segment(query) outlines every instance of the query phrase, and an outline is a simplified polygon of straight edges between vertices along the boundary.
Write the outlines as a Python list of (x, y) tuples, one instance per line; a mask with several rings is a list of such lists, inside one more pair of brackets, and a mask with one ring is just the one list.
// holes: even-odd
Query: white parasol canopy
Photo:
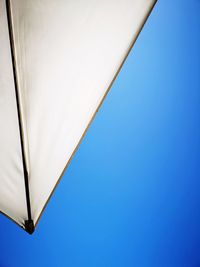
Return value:
[(30, 233), (32, 233), (46, 204), (94, 116), (111, 86), (155, 3), (155, 0), (48, 0), (0, 0), (0, 210), (6, 215)]

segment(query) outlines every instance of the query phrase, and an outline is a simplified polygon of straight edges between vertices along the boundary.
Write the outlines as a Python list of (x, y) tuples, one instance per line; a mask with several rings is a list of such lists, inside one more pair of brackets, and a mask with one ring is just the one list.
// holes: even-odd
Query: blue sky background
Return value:
[(200, 267), (200, 51), (200, 0), (160, 0), (157, 4), (145, 26), (124, 66), (77, 152), (43, 215), (34, 236), (29, 236), (6, 218), (0, 215), (0, 267), (48, 266), (87, 267), (149, 267), (153, 266), (164, 267)]

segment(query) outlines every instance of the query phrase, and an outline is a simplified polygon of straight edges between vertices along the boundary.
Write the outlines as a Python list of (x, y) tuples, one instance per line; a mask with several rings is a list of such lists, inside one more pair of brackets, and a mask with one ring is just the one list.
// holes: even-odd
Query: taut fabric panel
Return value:
[(9, 39), (5, 0), (0, 0), (0, 211), (4, 213), (12, 219), (22, 226), (26, 218), (27, 220), (27, 211), (26, 204), (24, 180), (21, 149), (20, 140), (16, 100), (13, 76), (10, 45)]
[(11, 0), (15, 47), (21, 94), (24, 105), (23, 114), (25, 121), (28, 144), (29, 178), (32, 210), (34, 222), (36, 222), (45, 204), (57, 182), (64, 168), (70, 159), (88, 125), (105, 95), (109, 86), (138, 34), (145, 20), (155, 1), (151, 0), (103, 0), (99, 1), (89, 0)]

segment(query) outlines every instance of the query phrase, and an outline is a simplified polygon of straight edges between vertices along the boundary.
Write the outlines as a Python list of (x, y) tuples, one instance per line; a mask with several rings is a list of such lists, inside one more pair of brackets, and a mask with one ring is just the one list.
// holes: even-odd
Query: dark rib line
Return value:
[[(23, 169), (25, 186), (26, 199), (27, 209), (28, 221), (29, 223), (27, 225), (27, 221), (25, 221), (25, 227), (31, 222), (32, 222), (31, 210), (30, 199), (29, 186), (28, 177), (28, 173), (26, 163), (24, 147), (23, 132), (22, 120), (20, 107), (19, 92), (19, 88), (17, 78), (17, 73), (16, 64), (15, 53), (14, 40), (12, 22), (11, 9), (11, 5), (10, 0), (6, 0), (6, 7), (8, 26), (9, 36), (11, 52), (12, 63), (14, 82), (16, 99), (17, 111), (19, 127), (20, 137), (21, 148), (22, 156)], [(30, 232), (27, 228), (26, 231)]]

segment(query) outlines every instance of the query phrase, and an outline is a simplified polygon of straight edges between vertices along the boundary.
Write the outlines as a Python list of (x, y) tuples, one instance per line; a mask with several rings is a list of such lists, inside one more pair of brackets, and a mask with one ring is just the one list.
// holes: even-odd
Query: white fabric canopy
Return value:
[[(31, 211), (34, 224), (36, 224), (46, 203), (85, 132), (88, 126), (106, 94), (111, 84), (139, 33), (148, 15), (153, 7), (155, 0), (103, 0), (99, 1), (87, 0), (9, 0), (9, 7), (11, 26), (11, 38), (15, 60), (15, 67), (18, 89), (23, 139), (23, 147), (25, 155), (29, 186)], [(13, 79), (11, 54), (10, 50), (8, 24), (6, 14), (5, 0), (0, 0), (0, 123), (1, 127), (0, 136), (0, 209), (24, 228), (24, 222), (27, 218), (27, 211), (23, 169), (19, 132), (15, 91)]]

